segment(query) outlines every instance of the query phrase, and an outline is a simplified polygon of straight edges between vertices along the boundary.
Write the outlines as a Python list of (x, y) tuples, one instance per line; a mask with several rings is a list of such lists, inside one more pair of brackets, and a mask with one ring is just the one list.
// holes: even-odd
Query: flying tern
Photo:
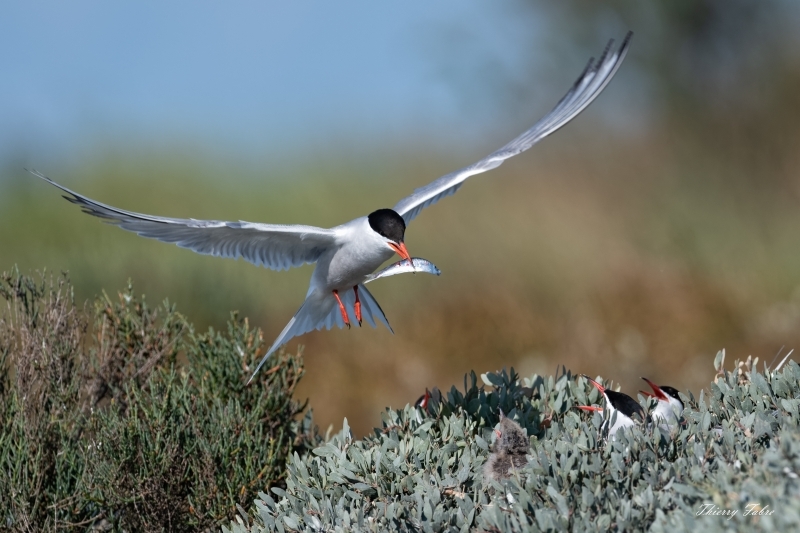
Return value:
[(618, 50), (612, 51), (610, 42), (597, 63), (592, 59), (578, 79), (554, 108), (528, 130), (495, 152), (473, 164), (439, 178), (402, 199), (392, 208), (379, 209), (339, 226), (328, 228), (308, 226), (170, 218), (136, 213), (100, 203), (62, 186), (36, 171), (30, 172), (66, 192), (69, 201), (82, 207), (83, 211), (137, 234), (177, 245), (199, 253), (243, 260), (275, 270), (283, 270), (309, 263), (316, 263), (305, 301), (268, 350), (251, 377), (250, 381), (273, 352), (290, 339), (315, 329), (350, 326), (351, 322), (364, 319), (375, 328), (375, 318), (392, 331), (380, 306), (364, 285), (373, 271), (395, 254), (411, 262), (404, 240), (407, 225), (425, 208), (456, 192), (468, 178), (498, 167), (504, 161), (528, 149), (572, 120), (598, 96), (616, 73), (626, 55), (632, 34), (628, 33)]

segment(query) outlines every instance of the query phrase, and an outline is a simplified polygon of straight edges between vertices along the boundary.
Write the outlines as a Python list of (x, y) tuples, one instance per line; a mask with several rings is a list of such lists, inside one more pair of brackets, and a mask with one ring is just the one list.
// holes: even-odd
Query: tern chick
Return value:
[(517, 423), (507, 417), (500, 411), (500, 419), (499, 428), (495, 429), (496, 438), (492, 451), (483, 468), (484, 479), (491, 479), (497, 481), (510, 477), (513, 471), (525, 466), (528, 462), (526, 456), (530, 448), (530, 443), (526, 430)]

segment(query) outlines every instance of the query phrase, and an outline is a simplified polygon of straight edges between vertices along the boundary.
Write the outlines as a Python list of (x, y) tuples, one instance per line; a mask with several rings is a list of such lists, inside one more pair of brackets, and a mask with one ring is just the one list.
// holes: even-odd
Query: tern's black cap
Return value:
[(379, 209), (368, 215), (368, 219), (370, 226), (375, 232), (396, 243), (402, 243), (404, 239), (405, 223), (404, 219), (392, 209)]
[(659, 386), (659, 387), (664, 393), (682, 403), (683, 403), (679, 396), (679, 391), (673, 387), (669, 386)]

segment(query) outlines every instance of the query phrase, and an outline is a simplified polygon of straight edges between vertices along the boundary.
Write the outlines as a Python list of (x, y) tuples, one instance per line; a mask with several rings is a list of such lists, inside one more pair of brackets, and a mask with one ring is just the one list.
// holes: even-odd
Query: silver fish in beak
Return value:
[(441, 274), (441, 270), (431, 262), (423, 258), (413, 257), (411, 261), (404, 259), (397, 262), (369, 276), (364, 282), (365, 284), (380, 278), (406, 273), (413, 273), (420, 272), (432, 274), (438, 276)]

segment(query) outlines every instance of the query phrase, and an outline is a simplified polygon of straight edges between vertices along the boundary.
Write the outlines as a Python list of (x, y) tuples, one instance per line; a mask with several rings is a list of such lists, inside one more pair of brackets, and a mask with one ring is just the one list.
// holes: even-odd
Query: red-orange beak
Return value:
[(602, 412), (604, 408), (597, 406), (575, 406), (585, 411), (594, 412)]
[(599, 392), (604, 393), (605, 391), (605, 387), (604, 387), (594, 380), (585, 375), (582, 376), (587, 379)]
[(411, 257), (406, 248), (405, 244), (402, 242), (398, 244), (392, 242), (388, 242), (389, 246), (402, 258), (406, 260), (411, 261)]
[(669, 401), (666, 395), (661, 389), (661, 388), (646, 378), (642, 377), (643, 380), (647, 382), (650, 386), (654, 393), (655, 394), (651, 395), (660, 400), (665, 401)]
[(426, 388), (425, 394), (417, 404), (421, 409), (426, 410), (428, 405), (428, 403), (431, 397), (431, 395), (428, 389)]

